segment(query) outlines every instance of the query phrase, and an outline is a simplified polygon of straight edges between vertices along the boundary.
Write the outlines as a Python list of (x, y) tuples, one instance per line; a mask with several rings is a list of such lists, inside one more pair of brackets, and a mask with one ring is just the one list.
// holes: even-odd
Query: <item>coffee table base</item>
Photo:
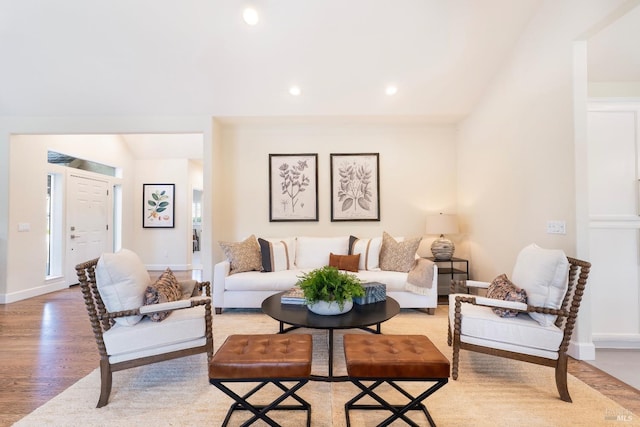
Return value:
[[(328, 329), (328, 374), (327, 376), (311, 374), (310, 380), (324, 382), (344, 382), (349, 380), (348, 376), (333, 376), (333, 367), (334, 329)], [(353, 328), (376, 334), (381, 334), (381, 323), (377, 323), (372, 327), (363, 327)], [(301, 326), (289, 326), (285, 327), (286, 322), (279, 321), (279, 333), (282, 334), (301, 328)]]

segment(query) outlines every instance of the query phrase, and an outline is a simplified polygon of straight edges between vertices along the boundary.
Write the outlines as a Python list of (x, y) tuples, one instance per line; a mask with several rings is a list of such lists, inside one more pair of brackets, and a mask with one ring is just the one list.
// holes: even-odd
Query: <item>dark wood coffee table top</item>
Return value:
[(400, 311), (400, 307), (397, 301), (387, 296), (385, 301), (361, 305), (354, 304), (352, 310), (344, 314), (338, 315), (319, 315), (309, 311), (306, 305), (282, 304), (280, 299), (284, 292), (270, 296), (262, 302), (262, 311), (266, 314), (282, 323), (284, 323), (298, 327), (304, 327), (316, 329), (326, 329), (330, 330), (360, 328), (377, 325), (397, 315)]

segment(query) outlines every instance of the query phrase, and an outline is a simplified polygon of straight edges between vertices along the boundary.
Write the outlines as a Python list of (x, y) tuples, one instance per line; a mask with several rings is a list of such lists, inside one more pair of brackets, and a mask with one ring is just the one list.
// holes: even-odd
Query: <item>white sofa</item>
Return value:
[[(355, 244), (353, 235), (341, 237), (299, 237), (259, 239), (261, 244), (262, 259), (270, 257), (275, 271), (249, 271), (230, 274), (231, 263), (227, 260), (219, 262), (214, 266), (213, 289), (213, 303), (216, 314), (221, 314), (224, 308), (260, 308), (264, 299), (276, 293), (288, 290), (295, 284), (303, 273), (329, 264), (330, 253), (344, 255), (348, 255), (350, 246), (353, 254), (360, 253), (360, 263), (358, 272), (354, 274), (364, 282), (378, 282), (386, 285), (387, 295), (397, 300), (401, 308), (411, 308), (422, 309), (433, 315), (437, 306), (438, 279), (437, 266), (433, 264), (433, 279), (429, 288), (420, 293), (411, 292), (405, 289), (409, 272), (385, 271), (379, 268), (379, 256), (383, 238), (359, 239)], [(271, 253), (263, 244), (267, 240)]]

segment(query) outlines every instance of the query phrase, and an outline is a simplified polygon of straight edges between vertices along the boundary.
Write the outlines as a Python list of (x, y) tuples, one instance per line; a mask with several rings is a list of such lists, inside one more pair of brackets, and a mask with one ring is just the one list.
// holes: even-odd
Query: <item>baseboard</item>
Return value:
[(165, 264), (157, 265), (153, 264), (151, 265), (147, 265), (145, 266), (148, 271), (163, 271), (167, 269), (165, 268), (169, 268), (173, 271), (187, 271), (192, 270), (192, 268), (191, 264)]
[(44, 285), (37, 287), (6, 294), (0, 294), (0, 304), (7, 304), (23, 300), (30, 298), (65, 289), (68, 287), (66, 282), (62, 276), (59, 280), (49, 281)]
[(571, 341), (567, 350), (567, 354), (575, 359), (580, 360), (595, 360), (595, 345), (591, 342), (592, 343), (586, 342), (580, 343)]
[(640, 334), (593, 334), (592, 339), (596, 348), (611, 349), (640, 349)]

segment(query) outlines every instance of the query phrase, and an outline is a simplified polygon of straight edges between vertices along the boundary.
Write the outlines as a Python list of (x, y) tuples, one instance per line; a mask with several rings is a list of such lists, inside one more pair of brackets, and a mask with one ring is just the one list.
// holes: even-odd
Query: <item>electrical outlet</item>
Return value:
[(551, 221), (547, 221), (547, 234), (566, 234), (566, 222), (563, 220), (549, 220)]
[(26, 232), (30, 231), (30, 223), (18, 223), (18, 232)]

